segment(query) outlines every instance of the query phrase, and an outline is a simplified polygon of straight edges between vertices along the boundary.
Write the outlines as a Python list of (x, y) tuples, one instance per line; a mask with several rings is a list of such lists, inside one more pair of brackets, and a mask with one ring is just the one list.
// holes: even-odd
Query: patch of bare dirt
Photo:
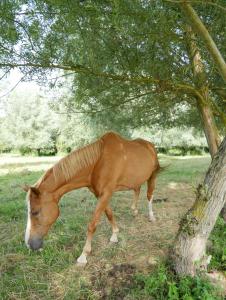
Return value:
[(136, 266), (129, 264), (119, 264), (114, 266), (109, 270), (104, 270), (106, 269), (101, 270), (94, 276), (91, 277), (91, 281), (93, 285), (98, 293), (101, 300), (105, 300), (110, 299), (120, 300), (124, 298), (127, 293), (132, 286), (134, 281), (134, 275), (136, 271)]
[[(193, 189), (189, 184), (181, 183), (173, 183), (161, 189), (157, 188), (155, 194), (155, 199), (164, 199), (164, 201), (154, 201), (153, 208), (157, 220), (153, 223), (148, 221), (148, 214), (146, 194), (146, 190), (142, 192), (141, 198), (139, 204), (139, 213), (137, 217), (133, 217), (130, 209), (133, 193), (120, 194), (119, 199), (116, 200), (113, 208), (116, 214), (117, 222), (120, 228), (119, 239), (119, 243), (116, 245), (109, 244), (106, 234), (110, 234), (110, 229), (107, 231), (102, 228), (108, 226), (105, 220), (99, 225), (102, 230), (95, 235), (96, 241), (93, 250), (93, 255), (90, 259), (91, 265), (94, 260), (98, 260), (100, 264), (111, 264), (109, 265), (119, 264), (134, 265), (136, 269), (145, 273), (149, 271), (151, 267), (166, 259), (170, 248), (173, 242), (179, 227), (179, 222), (181, 218), (192, 205), (195, 198)], [(120, 211), (117, 212), (118, 207)], [(119, 207), (120, 200), (120, 209)]]

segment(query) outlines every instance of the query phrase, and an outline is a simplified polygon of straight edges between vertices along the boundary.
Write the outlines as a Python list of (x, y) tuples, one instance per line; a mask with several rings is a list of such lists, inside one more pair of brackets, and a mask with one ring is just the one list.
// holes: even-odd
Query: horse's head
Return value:
[(27, 246), (33, 250), (37, 250), (41, 248), (43, 243), (43, 237), (47, 234), (50, 227), (55, 221), (59, 215), (58, 201), (55, 199), (51, 193), (42, 192), (38, 189), (34, 187), (25, 186), (24, 189), (27, 193), (27, 203), (28, 211), (27, 224), (25, 236), (25, 241)]

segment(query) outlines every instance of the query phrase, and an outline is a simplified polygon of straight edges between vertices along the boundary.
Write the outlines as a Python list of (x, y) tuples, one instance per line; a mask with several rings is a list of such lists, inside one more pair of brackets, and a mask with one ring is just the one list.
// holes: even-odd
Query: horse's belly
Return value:
[(146, 175), (147, 176), (136, 176), (133, 174), (132, 174), (129, 176), (124, 175), (122, 179), (117, 182), (117, 188), (121, 189), (119, 190), (126, 189), (133, 189), (140, 186), (149, 179), (150, 176)]
[(144, 162), (141, 158), (141, 160), (134, 161), (131, 163), (127, 163), (117, 183), (117, 186), (124, 186), (132, 189), (141, 185), (150, 178), (151, 175), (153, 170), (153, 166), (151, 161), (144, 160)]

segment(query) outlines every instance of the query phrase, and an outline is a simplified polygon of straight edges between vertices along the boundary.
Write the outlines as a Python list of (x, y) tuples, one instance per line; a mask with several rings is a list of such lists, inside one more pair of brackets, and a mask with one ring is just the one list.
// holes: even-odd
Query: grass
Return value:
[[(178, 228), (178, 223), (181, 217), (192, 204), (194, 199), (194, 187), (202, 177), (207, 168), (210, 161), (209, 157), (189, 157), (185, 158), (161, 156), (162, 165), (171, 165), (159, 175), (154, 198), (167, 198), (166, 202), (154, 202), (154, 208), (157, 218), (156, 223), (150, 224), (147, 220), (147, 202), (145, 198), (146, 187), (143, 187), (139, 207), (139, 215), (134, 219), (130, 210), (132, 196), (132, 192), (124, 192), (116, 193), (112, 200), (112, 207), (120, 228), (119, 241), (118, 245), (111, 245), (109, 241), (111, 229), (105, 217), (102, 218), (93, 241), (93, 252), (85, 269), (78, 268), (75, 263), (76, 258), (80, 255), (85, 239), (87, 225), (96, 203), (95, 197), (85, 189), (82, 189), (66, 194), (60, 202), (61, 215), (46, 238), (44, 250), (40, 252), (31, 252), (24, 245), (24, 232), (26, 224), (26, 212), (25, 195), (19, 186), (24, 183), (33, 184), (49, 166), (53, 163), (54, 159), (39, 158), (42, 163), (38, 164), (38, 158), (28, 158), (24, 164), (21, 158), (9, 160), (5, 157), (0, 161), (0, 299), (121, 299), (126, 295), (132, 299), (144, 299), (139, 297), (144, 294), (144, 283), (138, 282), (135, 274), (144, 274), (141, 276), (151, 276), (154, 264), (165, 260), (169, 248), (172, 243)], [(216, 229), (216, 233), (212, 238), (212, 254), (219, 253), (219, 242), (217, 236), (222, 233), (222, 229)], [(221, 254), (217, 254), (213, 268), (223, 265), (219, 259)], [(145, 295), (149, 297), (154, 297), (150, 294)]]
[(217, 288), (212, 286), (208, 281), (204, 279), (197, 276), (193, 278), (187, 276), (180, 278), (173, 274), (166, 265), (161, 264), (154, 270), (156, 271), (149, 275), (137, 274), (135, 277), (135, 281), (134, 285), (129, 292), (132, 299), (156, 299), (163, 300), (167, 299), (172, 300), (181, 300), (179, 299), (188, 300), (196, 299), (209, 300), (218, 300), (222, 299), (218, 294)]
[(210, 237), (209, 249), (208, 250), (212, 257), (209, 267), (213, 270), (221, 270), (225, 272), (225, 277), (226, 275), (226, 228), (224, 220), (222, 218), (218, 218), (217, 222)]

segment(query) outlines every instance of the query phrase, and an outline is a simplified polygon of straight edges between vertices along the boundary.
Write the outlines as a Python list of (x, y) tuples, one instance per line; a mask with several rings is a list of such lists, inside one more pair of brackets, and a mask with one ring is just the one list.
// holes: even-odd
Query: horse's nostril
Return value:
[(40, 238), (34, 238), (29, 240), (29, 245), (32, 250), (37, 250), (41, 248), (43, 244), (43, 240)]

